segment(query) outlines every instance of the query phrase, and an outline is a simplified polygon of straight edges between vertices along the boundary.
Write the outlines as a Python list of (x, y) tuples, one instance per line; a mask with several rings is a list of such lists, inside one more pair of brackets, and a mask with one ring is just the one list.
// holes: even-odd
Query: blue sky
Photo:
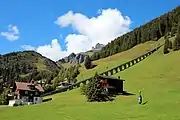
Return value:
[[(98, 15), (98, 10), (109, 10), (109, 12), (104, 12), (104, 14), (111, 14), (111, 10), (115, 9), (121, 13), (122, 13), (122, 16), (129, 16), (131, 23), (127, 24), (126, 28), (121, 28), (125, 31), (119, 30), (117, 34), (112, 33), (114, 37), (110, 36), (111, 37), (107, 36), (107, 40), (108, 39), (115, 37), (129, 30), (139, 26), (152, 19), (167, 12), (180, 5), (180, 0), (93, 0), (89, 1), (81, 0), (27, 0), (2, 0), (0, 4), (0, 32), (8, 32), (8, 25), (16, 26), (19, 31), (17, 34), (18, 38), (15, 40), (9, 40), (1, 34), (0, 39), (0, 54), (4, 54), (10, 52), (16, 51), (23, 50), (22, 45), (31, 46), (34, 50), (38, 51), (37, 47), (43, 46), (50, 47), (47, 51), (43, 48), (39, 50), (40, 53), (54, 60), (63, 57), (68, 54), (73, 51), (78, 52), (81, 50), (86, 50), (84, 46), (89, 43), (88, 40), (92, 42), (92, 45), (94, 45), (93, 41), (98, 34), (92, 33), (81, 29), (84, 28), (88, 28), (88, 23), (90, 24), (92, 22), (88, 22), (82, 26), (80, 25), (82, 16), (86, 16), (89, 19), (93, 17), (96, 18), (102, 14), (100, 12)], [(59, 17), (64, 15), (68, 13), (69, 11), (73, 11), (71, 17), (74, 20), (68, 20), (71, 18), (60, 20), (60, 23), (55, 23)], [(60, 55), (51, 57), (51, 54), (54, 53), (51, 48), (53, 44), (58, 44), (55, 49), (56, 51), (58, 50), (62, 51), (61, 52), (56, 53)], [(68, 46), (65, 43), (65, 41), (71, 44), (69, 47), (72, 50), (67, 50)], [(80, 13), (81, 17), (77, 19), (76, 13)], [(70, 42), (71, 40), (79, 44), (75, 46), (75, 44)], [(99, 32), (99, 31), (104, 32), (96, 29), (100, 28), (100, 26), (95, 29)], [(97, 38), (106, 39), (101, 36)], [(66, 24), (66, 20), (71, 23)], [(93, 21), (93, 25), (97, 26), (100, 24), (96, 25)], [(87, 50), (91, 47), (87, 45)], [(111, 19), (109, 17), (108, 24)], [(92, 28), (91, 30), (92, 32), (95, 28)], [(109, 31), (105, 31), (105, 33), (109, 33)], [(94, 34), (93, 38), (90, 34)], [(79, 49), (82, 45), (83, 49)], [(101, 23), (100, 19), (98, 23), (102, 24)], [(70, 33), (71, 36), (67, 38)], [(51, 52), (47, 53), (49, 49)], [(74, 44), (74, 48), (72, 49), (73, 44)], [(46, 51), (45, 53), (40, 51)], [(70, 51), (68, 53), (65, 51)], [(103, 43), (107, 43), (107, 41)], [(81, 44), (81, 42), (85, 44)], [(104, 18), (108, 19), (107, 17)], [(84, 40), (78, 40), (83, 39)]]

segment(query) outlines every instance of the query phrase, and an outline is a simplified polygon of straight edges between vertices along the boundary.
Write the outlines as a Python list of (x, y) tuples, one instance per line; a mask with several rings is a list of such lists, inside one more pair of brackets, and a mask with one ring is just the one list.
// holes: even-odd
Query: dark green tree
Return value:
[(169, 40), (169, 44), (168, 48), (171, 49), (172, 49), (172, 41)]
[(169, 49), (168, 51), (169, 45), (169, 40), (166, 36), (165, 41), (163, 53), (165, 54), (169, 53)]
[(8, 103), (8, 89), (4, 89), (2, 93), (0, 95), (0, 105), (7, 105)]
[(87, 86), (87, 90), (84, 90), (87, 92), (85, 94), (89, 102), (98, 101), (98, 102), (103, 101), (105, 101), (105, 99), (102, 95), (103, 90), (100, 86), (100, 81), (98, 79), (98, 74), (96, 73), (94, 77), (93, 77), (91, 82), (89, 82)]
[(173, 44), (173, 50), (175, 51), (180, 50), (180, 23), (179, 21), (177, 32), (176, 37)]
[(180, 50), (180, 34), (178, 32), (177, 34), (173, 44), (173, 50), (175, 51)]
[(90, 69), (92, 66), (92, 62), (89, 56), (90, 55), (87, 55), (85, 60), (84, 64), (86, 68), (86, 69)]
[(171, 32), (171, 36), (174, 36), (176, 34), (177, 30), (177, 28), (176, 27), (172, 27)]
[(82, 95), (85, 95), (86, 94), (87, 86), (86, 84), (81, 84), (80, 87), (80, 91)]

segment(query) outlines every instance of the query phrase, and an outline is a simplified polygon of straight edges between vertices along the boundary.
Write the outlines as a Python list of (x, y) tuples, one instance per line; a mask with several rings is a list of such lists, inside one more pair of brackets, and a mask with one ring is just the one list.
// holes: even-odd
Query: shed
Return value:
[(101, 86), (103, 88), (107, 91), (108, 91), (108, 93), (112, 94), (116, 94), (123, 93), (123, 82), (126, 81), (119, 78), (121, 77), (116, 78), (114, 77), (106, 76), (98, 75), (98, 79), (100, 80)]

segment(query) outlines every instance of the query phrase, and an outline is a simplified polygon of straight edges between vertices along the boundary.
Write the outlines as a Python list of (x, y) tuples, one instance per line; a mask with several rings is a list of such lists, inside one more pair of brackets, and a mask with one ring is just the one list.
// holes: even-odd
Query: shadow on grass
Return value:
[(97, 65), (92, 64), (90, 68), (85, 68), (89, 70), (90, 69), (92, 69), (96, 67)]
[(95, 68), (97, 65), (93, 64), (91, 67), (91, 69)]
[(141, 104), (144, 105), (148, 103), (148, 101), (145, 101), (145, 102)]
[(52, 98), (46, 98), (48, 99), (43, 99), (43, 102), (47, 102), (52, 101)]
[(123, 91), (122, 95), (126, 96), (135, 95), (134, 93), (130, 93), (126, 91)]

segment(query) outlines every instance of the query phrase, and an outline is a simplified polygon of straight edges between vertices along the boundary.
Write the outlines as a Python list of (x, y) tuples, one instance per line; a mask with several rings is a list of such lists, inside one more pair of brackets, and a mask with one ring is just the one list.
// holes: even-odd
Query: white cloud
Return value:
[(123, 16), (119, 10), (115, 9), (107, 9), (105, 10), (101, 10), (97, 11), (98, 15), (97, 17), (93, 17), (89, 18), (86, 16), (80, 13), (73, 13), (73, 11), (69, 11), (69, 12), (57, 18), (56, 22), (54, 23), (60, 26), (60, 28), (68, 27), (72, 27), (73, 30), (75, 30), (76, 34), (71, 33), (69, 34), (65, 37), (65, 41), (67, 49), (66, 51), (62, 51), (61, 47), (57, 39), (53, 40), (51, 44), (37, 47), (36, 51), (47, 57), (53, 60), (57, 60), (73, 52), (76, 53), (83, 52), (89, 50), (98, 43), (105, 44), (106, 44), (117, 37), (131, 30), (129, 29), (131, 22), (131, 21), (129, 17), (127, 16)]
[(30, 45), (22, 45), (21, 47), (25, 50), (36, 50), (36, 47), (34, 47)]
[[(88, 38), (87, 40), (91, 41), (91, 46), (93, 46), (97, 43), (107, 44), (109, 42), (118, 36), (119, 36), (129, 31), (129, 27), (131, 23), (131, 21), (129, 17), (127, 16), (123, 16), (120, 11), (119, 11), (116, 9), (108, 9), (104, 10), (98, 10), (99, 16), (90, 18), (80, 13), (74, 13), (71, 11), (70, 11), (64, 15), (59, 17), (58, 18), (55, 22), (55, 23), (61, 27), (65, 27), (72, 26), (72, 28), (76, 30), (79, 34), (80, 35), (86, 36)], [(72, 40), (72, 42), (78, 42), (74, 40), (74, 41)], [(80, 47), (82, 46), (77, 46)]]
[(19, 39), (19, 35), (20, 33), (18, 27), (13, 25), (8, 25), (8, 32), (1, 32), (1, 36), (5, 37), (6, 39), (11, 41), (18, 40)]
[(66, 55), (66, 51), (62, 51), (60, 44), (59, 44), (57, 39), (53, 39), (55, 40), (52, 40), (51, 44), (37, 47), (36, 50), (38, 52), (42, 54), (42, 55), (47, 57), (55, 61), (58, 60), (60, 59), (58, 58), (64, 57)]
[(83, 35), (69, 34), (65, 39), (67, 47), (67, 54), (73, 53), (71, 52), (78, 53), (84, 51), (88, 50), (86, 49), (90, 49), (92, 48), (91, 43), (91, 42), (88, 38), (88, 37)]

